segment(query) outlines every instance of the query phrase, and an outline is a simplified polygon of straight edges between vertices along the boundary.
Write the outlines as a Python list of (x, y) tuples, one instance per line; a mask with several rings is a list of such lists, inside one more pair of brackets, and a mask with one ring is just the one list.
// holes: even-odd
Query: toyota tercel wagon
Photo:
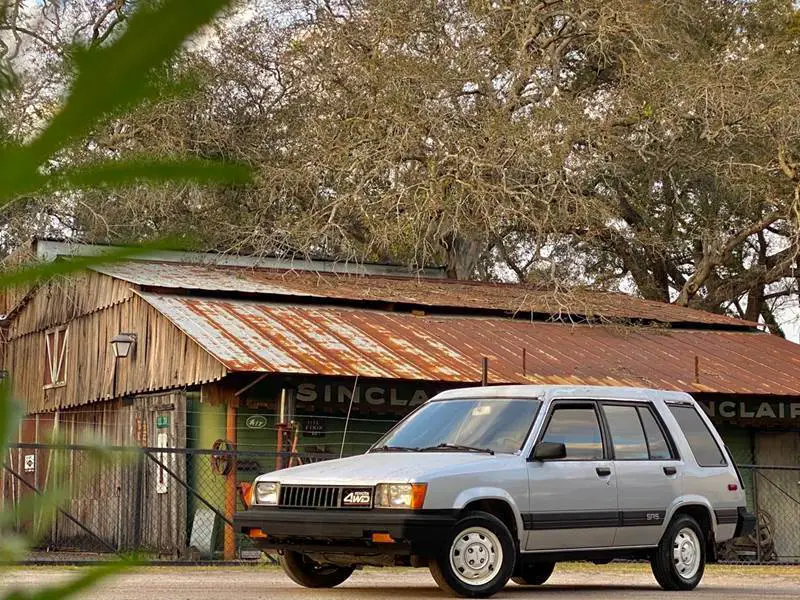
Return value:
[(649, 559), (656, 581), (667, 590), (689, 590), (697, 586), (717, 543), (751, 532), (756, 522), (746, 509), (743, 485), (730, 455), (707, 416), (689, 394), (648, 389), (551, 386), (497, 386), (454, 390), (438, 394), (405, 418), (362, 455), (286, 469), (257, 477), (248, 509), (236, 515), (235, 526), (263, 550), (278, 550), (284, 570), (297, 584), (318, 589), (344, 583), (356, 568), (366, 565), (428, 567), (437, 584), (451, 594), (464, 597), (488, 597), (502, 589), (510, 579), (523, 586), (543, 585), (560, 561), (587, 560), (602, 563), (618, 558)]

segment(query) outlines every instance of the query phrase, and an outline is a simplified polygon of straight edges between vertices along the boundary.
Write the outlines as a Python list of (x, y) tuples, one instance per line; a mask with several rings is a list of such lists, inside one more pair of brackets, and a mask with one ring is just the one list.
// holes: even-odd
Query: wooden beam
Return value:
[[(236, 457), (232, 455), (229, 470), (226, 476), (225, 497), (225, 516), (232, 523), (236, 509), (237, 487), (237, 464)], [(237, 442), (237, 433), (236, 429), (238, 398), (228, 386), (224, 387), (226, 400), (226, 439), (235, 449)], [(226, 524), (224, 530), (224, 560), (234, 560), (236, 552), (236, 535), (232, 526)]]

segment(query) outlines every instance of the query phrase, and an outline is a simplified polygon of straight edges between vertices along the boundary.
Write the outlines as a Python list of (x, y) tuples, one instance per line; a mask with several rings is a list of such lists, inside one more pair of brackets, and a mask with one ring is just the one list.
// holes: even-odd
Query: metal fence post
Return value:
[(761, 549), (761, 540), (760, 523), (759, 510), (758, 487), (758, 479), (759, 473), (757, 469), (753, 469), (753, 475), (752, 479), (753, 483), (753, 494), (754, 512), (756, 519), (756, 527), (755, 531), (756, 543), (756, 559), (759, 564), (762, 562)]
[(142, 499), (144, 491), (144, 484), (145, 456), (144, 452), (139, 452), (137, 456), (136, 467), (135, 487), (133, 501), (133, 548), (136, 552), (140, 549), (141, 543)]

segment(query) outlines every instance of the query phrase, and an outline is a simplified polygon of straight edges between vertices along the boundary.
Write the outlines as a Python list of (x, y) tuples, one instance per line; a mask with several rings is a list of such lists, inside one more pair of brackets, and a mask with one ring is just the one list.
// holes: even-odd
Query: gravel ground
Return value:
[[(369, 569), (357, 572), (343, 585), (332, 590), (306, 590), (291, 583), (278, 568), (266, 567), (144, 567), (122, 574), (77, 597), (87, 599), (140, 600), (163, 599), (188, 600), (278, 599), (289, 600), (321, 599), (340, 600), (387, 598), (417, 600), (424, 598), (444, 598), (425, 569)], [(582, 564), (561, 564), (547, 584), (535, 589), (518, 587), (511, 582), (496, 598), (589, 598), (615, 600), (627, 598), (641, 600), (656, 598), (663, 600), (722, 598), (726, 600), (766, 597), (800, 599), (800, 567), (756, 567), (710, 566), (702, 583), (693, 593), (664, 593), (656, 584), (646, 564), (617, 564), (602, 566)], [(44, 587), (76, 577), (86, 567), (13, 567), (0, 571), (0, 595), (12, 589), (31, 589)]]

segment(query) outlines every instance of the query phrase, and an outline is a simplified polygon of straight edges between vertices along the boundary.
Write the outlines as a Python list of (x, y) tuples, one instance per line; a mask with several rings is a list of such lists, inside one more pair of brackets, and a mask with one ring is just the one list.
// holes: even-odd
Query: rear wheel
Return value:
[(337, 586), (349, 578), (355, 568), (319, 564), (300, 553), (292, 551), (285, 551), (281, 557), (280, 562), (284, 571), (295, 583), (308, 588), (329, 588)]
[(456, 523), (429, 566), (432, 575), (439, 587), (453, 595), (469, 598), (483, 598), (491, 596), (501, 590), (506, 584), (513, 572), (516, 560), (516, 546), (509, 530), (504, 523), (491, 514), (476, 511), (468, 514)]
[(541, 585), (545, 583), (553, 573), (555, 566), (555, 562), (537, 562), (524, 565), (519, 568), (518, 574), (512, 577), (512, 581), (519, 585), (526, 586)]
[(655, 577), (661, 587), (667, 590), (692, 590), (698, 585), (703, 576), (705, 564), (705, 538), (699, 525), (693, 518), (687, 515), (678, 515), (669, 525), (656, 551), (651, 558), (651, 566)]

